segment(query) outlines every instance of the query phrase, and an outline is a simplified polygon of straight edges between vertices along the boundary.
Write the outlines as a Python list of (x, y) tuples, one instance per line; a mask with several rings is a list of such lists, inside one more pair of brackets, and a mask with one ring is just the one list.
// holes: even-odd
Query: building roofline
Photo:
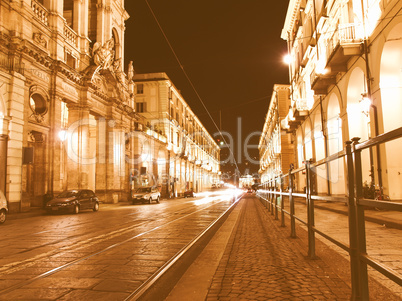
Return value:
[(289, 40), (288, 33), (291, 32), (294, 25), (297, 19), (297, 15), (300, 9), (301, 0), (290, 0), (287, 12), (285, 21), (284, 26), (282, 30), (281, 37), (284, 40)]

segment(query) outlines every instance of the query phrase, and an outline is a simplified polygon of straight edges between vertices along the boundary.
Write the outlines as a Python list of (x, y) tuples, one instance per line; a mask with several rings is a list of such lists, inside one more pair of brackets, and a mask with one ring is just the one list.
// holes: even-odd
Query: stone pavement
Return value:
[[(237, 218), (224, 222), (232, 225), (232, 231), (228, 232), (229, 237), (221, 256), (211, 256), (210, 250), (206, 247), (207, 256), (202, 254), (198, 260), (202, 262), (209, 261), (206, 269), (211, 270), (211, 265), (215, 271), (212, 276), (209, 270), (204, 277), (200, 277), (203, 267), (195, 261), (196, 268), (190, 267), (173, 290), (167, 300), (320, 300), (350, 300), (351, 289), (345, 281), (337, 276), (331, 268), (318, 258), (313, 260), (306, 258), (304, 252), (297, 244), (297, 239), (292, 239), (283, 231), (278, 231), (279, 226), (263, 207), (256, 196), (246, 196), (239, 203), (232, 214), (237, 214)], [(220, 257), (219, 264), (214, 268), (216, 257)]]
[(350, 300), (350, 287), (341, 279), (322, 261), (318, 259), (314, 260), (307, 259), (296, 246), (289, 237), (276, 230), (278, 224), (261, 209), (261, 205), (257, 198), (250, 197), (242, 200), (245, 204), (235, 230), (212, 282), (211, 288), (207, 296), (207, 300), (233, 300), (237, 299), (252, 300), (309, 300), (313, 299), (324, 300)]

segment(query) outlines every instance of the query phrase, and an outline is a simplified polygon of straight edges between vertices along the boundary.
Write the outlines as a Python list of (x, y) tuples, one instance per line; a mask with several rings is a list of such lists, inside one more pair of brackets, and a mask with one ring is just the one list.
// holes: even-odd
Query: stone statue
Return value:
[(93, 57), (95, 65), (96, 65), (101, 69), (108, 69), (113, 63), (115, 53), (113, 47), (114, 49), (114, 42), (113, 38), (107, 41), (102, 46), (100, 42), (95, 42), (93, 49)]
[(134, 74), (133, 61), (130, 61), (128, 68), (127, 76), (128, 78), (128, 82), (131, 82), (133, 78)]

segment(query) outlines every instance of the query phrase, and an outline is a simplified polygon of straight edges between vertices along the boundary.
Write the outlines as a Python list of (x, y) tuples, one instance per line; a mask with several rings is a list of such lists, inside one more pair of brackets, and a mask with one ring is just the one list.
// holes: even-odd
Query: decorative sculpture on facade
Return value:
[(99, 69), (108, 69), (113, 63), (115, 54), (114, 47), (114, 42), (113, 38), (107, 41), (102, 46), (100, 42), (95, 42), (93, 49), (93, 57), (95, 65), (97, 65)]

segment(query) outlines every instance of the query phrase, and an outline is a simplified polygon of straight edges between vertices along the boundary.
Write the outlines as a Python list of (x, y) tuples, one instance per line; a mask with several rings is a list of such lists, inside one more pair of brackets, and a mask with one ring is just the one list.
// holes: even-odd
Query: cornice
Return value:
[(300, 9), (301, 0), (290, 0), (287, 12), (284, 26), (282, 30), (281, 37), (284, 40), (288, 40), (288, 33), (291, 32), (297, 19), (297, 16)]

